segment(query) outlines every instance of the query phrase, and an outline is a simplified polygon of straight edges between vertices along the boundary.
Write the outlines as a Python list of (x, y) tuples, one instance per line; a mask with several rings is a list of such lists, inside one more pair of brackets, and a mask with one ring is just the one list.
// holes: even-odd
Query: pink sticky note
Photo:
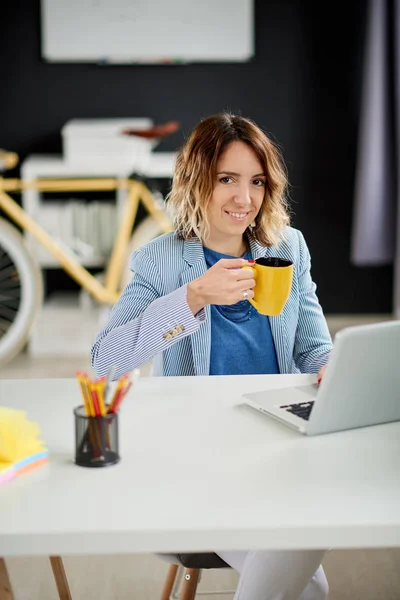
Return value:
[(0, 485), (14, 478), (16, 474), (15, 470), (12, 465), (0, 472)]

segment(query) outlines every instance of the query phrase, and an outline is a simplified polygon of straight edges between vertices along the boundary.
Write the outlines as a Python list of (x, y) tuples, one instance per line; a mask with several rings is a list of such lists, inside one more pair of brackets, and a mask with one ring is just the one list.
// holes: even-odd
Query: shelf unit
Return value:
[[(109, 177), (122, 179), (127, 176), (126, 171), (98, 163), (91, 165), (84, 164), (72, 166), (65, 161), (61, 155), (31, 155), (21, 164), (21, 178), (26, 182), (31, 182), (41, 178), (98, 178)], [(49, 232), (53, 234), (52, 227), (56, 231), (59, 213), (62, 202), (51, 202), (43, 201), (43, 197), (37, 190), (27, 189), (22, 192), (22, 205), (26, 212)], [(29, 247), (42, 267), (46, 269), (59, 268), (58, 262), (29, 234), (25, 234), (26, 240)], [(80, 263), (87, 268), (104, 266), (106, 259), (102, 257), (82, 258), (77, 257)], [(118, 189), (115, 194), (117, 213), (117, 221), (122, 213), (126, 196), (126, 190)], [(64, 198), (69, 199), (67, 192)]]
[[(105, 178), (110, 177), (122, 180), (130, 175), (125, 164), (122, 168), (116, 160), (113, 165), (108, 161), (95, 161), (91, 162), (85, 161), (79, 164), (72, 164), (65, 160), (62, 155), (29, 155), (21, 165), (21, 178), (28, 183), (40, 178)], [(22, 205), (26, 212), (40, 224), (44, 226), (56, 221), (59, 217), (57, 203), (45, 203), (39, 192), (33, 189), (27, 189), (22, 192)], [(150, 154), (146, 162), (145, 170), (140, 174), (146, 177), (154, 179), (163, 178), (172, 178), (176, 157), (176, 152), (155, 152)], [(29, 234), (25, 234), (27, 243), (43, 269), (59, 268), (58, 262)], [(119, 223), (123, 214), (126, 198), (126, 190), (121, 188), (116, 191), (114, 198), (116, 202), (116, 219)], [(105, 258), (97, 258), (81, 259), (77, 257), (84, 267), (102, 267), (105, 262)]]

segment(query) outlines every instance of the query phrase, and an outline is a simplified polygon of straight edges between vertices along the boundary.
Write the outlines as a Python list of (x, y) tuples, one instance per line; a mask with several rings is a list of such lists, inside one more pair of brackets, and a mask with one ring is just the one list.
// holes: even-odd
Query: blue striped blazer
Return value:
[[(206, 307), (194, 317), (186, 302), (187, 284), (207, 271), (202, 244), (198, 239), (187, 241), (179, 239), (176, 233), (168, 233), (157, 238), (134, 253), (131, 260), (132, 279), (111, 311), (108, 323), (98, 334), (91, 351), (92, 365), (98, 376), (104, 375), (111, 364), (116, 366), (115, 378), (153, 359), (154, 375), (178, 376), (209, 375), (211, 339), (210, 306)], [(292, 289), (282, 314), (269, 318), (279, 366), (280, 373), (315, 373), (327, 362), (332, 345), (328, 328), (315, 292), (317, 288), (310, 275), (310, 255), (303, 235), (296, 229), (287, 227), (284, 234), (285, 240), (274, 246), (263, 247), (250, 237), (249, 242), (253, 258), (275, 256), (290, 260), (294, 263), (294, 271)]]

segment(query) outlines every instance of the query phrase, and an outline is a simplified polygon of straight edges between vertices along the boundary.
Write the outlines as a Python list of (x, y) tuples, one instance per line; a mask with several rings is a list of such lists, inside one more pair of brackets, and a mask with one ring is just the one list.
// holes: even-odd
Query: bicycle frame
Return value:
[[(111, 178), (103, 179), (53, 179), (43, 178), (30, 182), (26, 182), (20, 179), (7, 179), (0, 177), (0, 208), (19, 226), (33, 235), (53, 256), (64, 270), (95, 299), (100, 303), (113, 304), (118, 300), (121, 292), (118, 288), (128, 245), (140, 202), (141, 201), (149, 214), (159, 222), (163, 231), (167, 232), (172, 230), (171, 222), (163, 211), (158, 208), (149, 189), (140, 181), (133, 179), (127, 179), (119, 180)], [(101, 284), (73, 255), (61, 247), (54, 238), (22, 209), (7, 192), (17, 193), (27, 189), (34, 189), (45, 192), (91, 191), (115, 191), (122, 188), (128, 190), (126, 205), (117, 233), (106, 272), (105, 285)]]

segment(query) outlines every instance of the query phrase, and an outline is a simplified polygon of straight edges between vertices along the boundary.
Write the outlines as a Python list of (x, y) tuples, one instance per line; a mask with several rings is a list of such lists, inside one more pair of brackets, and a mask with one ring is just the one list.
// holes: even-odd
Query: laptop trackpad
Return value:
[(308, 396), (312, 398), (316, 398), (317, 397), (318, 389), (319, 388), (318, 384), (312, 384), (310, 385), (300, 386), (293, 388), (291, 388), (302, 394), (306, 394)]
[(310, 385), (274, 389), (252, 393), (244, 394), (245, 397), (262, 405), (265, 403), (270, 407), (272, 402), (275, 405), (286, 405), (290, 403), (303, 402), (317, 398), (318, 388), (318, 384), (312, 384)]

